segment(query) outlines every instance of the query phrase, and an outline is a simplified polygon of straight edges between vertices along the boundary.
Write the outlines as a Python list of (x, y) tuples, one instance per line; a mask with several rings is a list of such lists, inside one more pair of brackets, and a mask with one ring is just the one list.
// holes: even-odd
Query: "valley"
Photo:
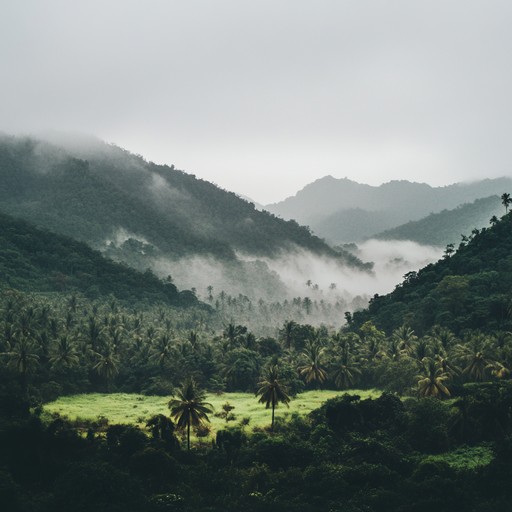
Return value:
[[(353, 228), (362, 236), (331, 245), (297, 222), (256, 210), (251, 203), (172, 167), (157, 166), (123, 150), (96, 141), (64, 146), (34, 139), (6, 137), (0, 143), (0, 178), (5, 185), (0, 194), (0, 410), (0, 444), (5, 448), (0, 473), (0, 496), (14, 511), (45, 512), (52, 510), (110, 510), (113, 503), (124, 511), (207, 510), (281, 510), (304, 511), (330, 509), (386, 511), (390, 502), (403, 505), (412, 496), (429, 508), (437, 480), (418, 480), (418, 475), (442, 475), (451, 486), (458, 486), (457, 502), (490, 504), (481, 490), (502, 479), (510, 462), (503, 459), (512, 429), (512, 337), (510, 252), (512, 241), (508, 193), (486, 196), (413, 220), (365, 239), (363, 227)], [(499, 181), (457, 190), (464, 199), (503, 183)], [(361, 210), (354, 218), (369, 219)]]

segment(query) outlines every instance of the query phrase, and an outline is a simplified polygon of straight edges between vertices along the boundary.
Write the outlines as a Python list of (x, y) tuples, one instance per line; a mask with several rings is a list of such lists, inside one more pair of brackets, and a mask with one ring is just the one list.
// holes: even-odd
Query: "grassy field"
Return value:
[[(168, 403), (169, 397), (148, 396), (133, 394), (102, 394), (94, 393), (62, 397), (44, 406), (44, 411), (47, 416), (56, 413), (73, 421), (78, 420), (96, 420), (102, 417), (107, 419), (109, 424), (123, 423), (144, 426), (148, 418), (156, 414), (162, 414), (169, 415)], [(250, 418), (248, 428), (269, 426), (271, 419), (271, 411), (265, 408), (254, 395), (246, 393), (225, 393), (221, 394), (207, 394), (207, 401), (214, 407), (214, 414), (210, 415), (212, 433), (225, 427), (226, 423), (224, 419), (216, 417), (215, 413), (222, 411), (222, 405), (228, 402), (235, 408), (231, 411), (237, 418), (228, 425), (236, 425), (244, 418)], [(359, 395), (363, 398), (376, 397), (380, 396), (381, 392), (377, 390), (366, 390), (334, 391), (320, 390), (304, 392), (291, 401), (289, 408), (281, 405), (276, 409), (276, 417), (288, 417), (293, 413), (304, 415), (317, 408), (324, 402), (329, 399), (347, 392)]]

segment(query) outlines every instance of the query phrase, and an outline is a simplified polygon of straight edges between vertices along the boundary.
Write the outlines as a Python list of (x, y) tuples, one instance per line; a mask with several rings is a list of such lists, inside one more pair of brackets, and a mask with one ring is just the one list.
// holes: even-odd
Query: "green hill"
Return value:
[(189, 291), (179, 292), (175, 285), (163, 282), (150, 272), (140, 273), (122, 264), (116, 263), (103, 257), (99, 252), (91, 249), (85, 244), (64, 236), (54, 234), (48, 231), (38, 229), (23, 221), (0, 213), (0, 288), (12, 288), (24, 291), (37, 292), (80, 292), (90, 298), (111, 295), (123, 301), (135, 302), (139, 301), (154, 302), (160, 301), (172, 305), (192, 305), (199, 304), (194, 294)]
[[(85, 242), (115, 259), (123, 261), (140, 270), (151, 268), (164, 278), (168, 274), (181, 276), (181, 286), (205, 286), (215, 280), (216, 273), (220, 282), (231, 282), (234, 286), (243, 285), (244, 292), (282, 287), (278, 277), (270, 272), (261, 259), (278, 257), (290, 252), (305, 251), (332, 259), (338, 263), (363, 269), (368, 268), (353, 255), (343, 251), (337, 252), (294, 221), (284, 221), (269, 213), (256, 210), (253, 204), (208, 182), (169, 166), (156, 165), (117, 147), (92, 139), (69, 140), (58, 145), (31, 138), (3, 136), (0, 140), (0, 210), (43, 227)], [(178, 261), (183, 264), (175, 271)]]
[(394, 329), (405, 323), (414, 329), (417, 334), (422, 334), (436, 324), (447, 327), (456, 333), (460, 333), (465, 329), (512, 331), (511, 304), (510, 292), (512, 288), (512, 214), (507, 214), (492, 227), (474, 231), (467, 243), (461, 243), (457, 251), (451, 255), (447, 254), (435, 264), (430, 264), (419, 271), (407, 274), (404, 281), (396, 287), (394, 291), (384, 296), (374, 296), (367, 310), (354, 313), (352, 326), (357, 327), (370, 320), (389, 333)]
[(472, 203), (463, 204), (452, 210), (444, 210), (438, 213), (434, 213), (420, 220), (407, 223), (392, 229), (386, 230), (371, 237), (386, 240), (410, 240), (425, 245), (432, 245), (444, 247), (450, 243), (459, 243), (462, 234), (468, 233), (475, 228), (481, 228), (488, 224), (489, 220), (492, 216), (497, 216), (503, 214), (503, 207), (498, 195), (476, 200)]

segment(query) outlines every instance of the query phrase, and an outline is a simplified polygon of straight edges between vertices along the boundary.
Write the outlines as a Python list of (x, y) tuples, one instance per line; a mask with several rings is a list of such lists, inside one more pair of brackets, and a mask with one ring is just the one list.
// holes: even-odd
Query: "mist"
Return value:
[[(153, 261), (152, 269), (162, 278), (170, 274), (175, 284), (182, 289), (194, 289), (201, 300), (211, 303), (226, 320), (245, 324), (256, 332), (270, 334), (286, 320), (293, 320), (314, 325), (324, 324), (339, 327), (344, 323), (344, 312), (364, 309), (373, 295), (390, 293), (402, 280), (405, 273), (416, 271), (441, 257), (443, 249), (407, 241), (392, 241), (368, 240), (357, 247), (357, 257), (374, 263), (373, 271), (366, 271), (340, 264), (337, 260), (297, 248), (284, 252), (273, 258), (255, 258), (241, 253), (237, 254), (239, 262), (229, 264), (210, 258), (198, 256), (174, 260), (163, 257)], [(311, 309), (306, 311), (304, 305), (305, 298), (311, 299)], [(246, 307), (240, 306), (240, 300)]]

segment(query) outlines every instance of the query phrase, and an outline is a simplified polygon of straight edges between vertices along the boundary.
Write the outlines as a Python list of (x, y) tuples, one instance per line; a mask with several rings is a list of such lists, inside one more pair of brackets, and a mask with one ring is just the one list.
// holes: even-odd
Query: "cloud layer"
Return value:
[(172, 164), (264, 203), (279, 200), (316, 178), (329, 173), (375, 184), (391, 179), (404, 178), (438, 184), (481, 177), (509, 174), (512, 69), (507, 65), (512, 48), (511, 19), (512, 3), (498, 0), (406, 0), (341, 2), (337, 0), (308, 1), (290, 0), (249, 2), (244, 0), (192, 1), (156, 0), (148, 4), (133, 0), (75, 2), (26, 0), (5, 6), (0, 21), (0, 52), (3, 74), (0, 86), (0, 130), (21, 132), (49, 129), (89, 132), (157, 161)]

